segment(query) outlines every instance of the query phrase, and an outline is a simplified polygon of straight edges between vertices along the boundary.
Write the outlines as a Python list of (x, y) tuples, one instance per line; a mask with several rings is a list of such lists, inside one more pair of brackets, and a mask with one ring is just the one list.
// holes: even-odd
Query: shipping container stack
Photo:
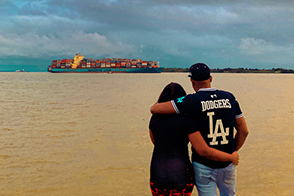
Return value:
[(96, 61), (92, 59), (91, 62), (91, 68), (95, 68), (96, 66)]
[(126, 61), (122, 60), (121, 63), (121, 67), (124, 68), (126, 67)]
[(131, 67), (131, 63), (132, 62), (128, 61), (126, 63), (126, 68), (130, 68)]
[(71, 68), (71, 65), (73, 61), (72, 59), (66, 59), (65, 62), (65, 68)]
[(101, 68), (105, 68), (106, 66), (106, 61), (101, 61)]
[(101, 63), (100, 60), (95, 60), (95, 66), (96, 68), (100, 68), (101, 67)]
[(91, 68), (91, 59), (87, 59), (87, 63), (86, 66), (87, 68)]
[(57, 60), (53, 60), (51, 64), (51, 68), (57, 68)]
[(121, 61), (116, 61), (116, 65), (115, 66), (116, 68), (120, 68), (121, 66)]
[(83, 59), (81, 62), (81, 68), (86, 68), (87, 66), (87, 59)]
[[(77, 68), (84, 68), (82, 69), (91, 68), (148, 68), (159, 67), (159, 63), (158, 63), (154, 61), (143, 61), (140, 59), (134, 59), (110, 58), (105, 58), (100, 60), (98, 59), (89, 59), (83, 58), (76, 67)], [(53, 60), (51, 64), (51, 68), (61, 68), (63, 69), (68, 68), (72, 68), (72, 65), (74, 61), (74, 59), (63, 59), (61, 60)]]
[(116, 66), (116, 62), (112, 60), (110, 63), (111, 63), (110, 66), (112, 68), (114, 68)]
[(63, 59), (62, 61), (61, 59), (60, 68), (64, 69), (66, 64), (66, 59)]
[(147, 61), (142, 61), (142, 67), (145, 68), (147, 67)]
[(147, 66), (149, 68), (158, 67), (157, 63), (154, 61), (148, 61)]
[(106, 68), (110, 68), (111, 64), (111, 63), (108, 59), (106, 62)]

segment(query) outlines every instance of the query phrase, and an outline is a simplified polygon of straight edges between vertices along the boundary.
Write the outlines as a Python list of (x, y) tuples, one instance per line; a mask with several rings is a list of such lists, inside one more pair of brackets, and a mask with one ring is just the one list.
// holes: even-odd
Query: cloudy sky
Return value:
[(33, 71), (40, 70), (46, 70), (47, 65), (54, 59), (72, 58), (78, 52), (89, 58), (119, 57), (124, 58), (140, 58), (144, 60), (152, 60), (159, 61), (161, 67), (187, 67), (196, 62), (205, 62), (212, 68), (225, 68), (229, 67), (236, 68), (279, 68), (294, 69), (294, 1), (259, 0), (253, 1), (245, 0), (241, 1), (229, 0), (214, 1), (210, 0), (183, 0), (179, 1), (173, 0), (0, 0), (0, 70), (10, 70), (22, 68)]

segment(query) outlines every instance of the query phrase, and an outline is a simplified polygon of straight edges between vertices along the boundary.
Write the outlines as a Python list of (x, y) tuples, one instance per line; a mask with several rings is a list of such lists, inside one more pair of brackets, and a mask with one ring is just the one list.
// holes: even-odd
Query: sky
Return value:
[(104, 58), (127, 58), (159, 61), (161, 67), (175, 67), (186, 68), (197, 62), (205, 63), (211, 68), (247, 68), (268, 69), (277, 68), (294, 69), (294, 1), (290, 0), (244, 0), (240, 1), (232, 0), (183, 0), (179, 1), (173, 0), (0, 0), (0, 71), (6, 70), (25, 69), (29, 71), (46, 71), (47, 66), (55, 59), (72, 59), (76, 53), (81, 53), (87, 58), (99, 59)]

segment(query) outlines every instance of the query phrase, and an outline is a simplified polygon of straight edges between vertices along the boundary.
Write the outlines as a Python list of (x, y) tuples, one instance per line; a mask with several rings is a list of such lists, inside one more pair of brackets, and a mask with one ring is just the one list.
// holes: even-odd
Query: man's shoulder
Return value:
[(201, 98), (203, 96), (198, 93), (192, 93), (185, 96), (185, 98), (186, 100), (195, 101)]
[(220, 93), (224, 93), (233, 94), (233, 93), (226, 90), (216, 90)]
[(223, 90), (218, 90), (217, 92), (218, 94), (222, 94), (226, 96), (235, 97), (232, 92), (227, 91)]

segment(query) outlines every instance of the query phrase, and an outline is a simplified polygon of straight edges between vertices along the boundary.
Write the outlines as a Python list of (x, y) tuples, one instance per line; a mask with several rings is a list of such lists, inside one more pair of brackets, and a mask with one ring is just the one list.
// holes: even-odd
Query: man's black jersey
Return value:
[[(219, 90), (212, 88), (204, 88), (206, 89), (201, 89), (196, 93), (187, 95), (187, 96), (176, 99), (172, 101), (173, 106), (177, 113), (188, 114), (192, 116), (196, 123), (196, 129), (199, 130), (202, 136), (208, 145), (209, 146), (218, 150), (232, 154), (235, 150), (234, 131), (235, 119), (243, 116), (242, 112), (236, 99), (233, 94), (228, 92)], [(212, 168), (222, 168), (228, 166), (231, 162), (219, 162), (210, 160), (200, 156), (192, 147), (193, 154), (192, 155), (192, 160)]]

